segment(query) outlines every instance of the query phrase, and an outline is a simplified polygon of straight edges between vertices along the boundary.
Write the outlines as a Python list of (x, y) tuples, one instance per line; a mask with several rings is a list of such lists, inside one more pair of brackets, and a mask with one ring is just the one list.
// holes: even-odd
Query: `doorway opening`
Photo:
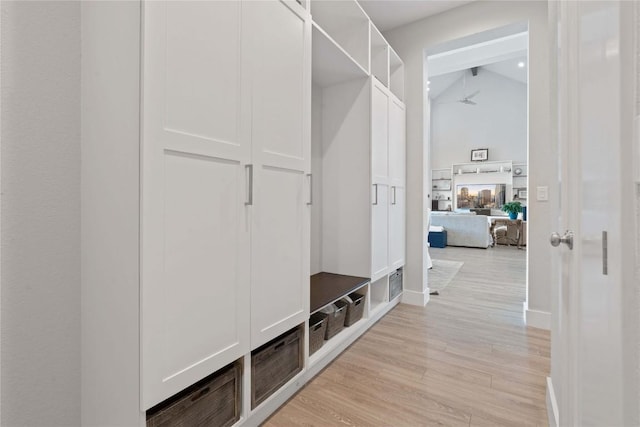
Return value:
[(429, 218), (429, 287), (432, 295), (440, 296), (464, 266), (466, 260), (473, 259), (484, 266), (482, 274), (491, 274), (497, 282), (513, 278), (513, 289), (502, 288), (514, 298), (520, 298), (525, 308), (528, 292), (528, 253), (527, 248), (529, 171), (529, 83), (528, 26), (526, 22), (498, 28), (447, 42), (426, 50), (424, 57), (425, 140), (427, 145), (427, 164), (425, 180), (431, 200)]

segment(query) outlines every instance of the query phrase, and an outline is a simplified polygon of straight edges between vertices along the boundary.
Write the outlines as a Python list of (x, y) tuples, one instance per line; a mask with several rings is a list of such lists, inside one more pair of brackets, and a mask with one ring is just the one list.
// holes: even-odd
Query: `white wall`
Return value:
[(527, 88), (526, 84), (505, 77), (493, 72), (480, 68), (475, 78), (467, 71), (465, 91), (467, 95), (481, 90), (473, 99), (478, 105), (468, 105), (456, 101), (463, 97), (463, 83), (462, 78), (448, 88), (432, 101), (431, 128), (431, 166), (435, 169), (451, 168), (451, 164), (469, 162), (471, 149), (489, 148), (489, 161), (512, 160), (517, 163), (525, 163), (527, 158)]
[(117, 2), (82, 2), (82, 171), (82, 260), (82, 413), (80, 426), (128, 426), (143, 425), (139, 399), (140, 382), (139, 305), (139, 239), (140, 113), (140, 3), (135, 1)]
[(424, 177), (427, 171), (425, 157), (429, 147), (424, 147), (428, 130), (424, 126), (424, 50), (448, 41), (520, 22), (529, 22), (529, 132), (529, 186), (533, 189), (537, 186), (548, 186), (551, 202), (528, 201), (529, 232), (528, 239), (528, 257), (532, 267), (528, 271), (528, 321), (538, 325), (548, 327), (550, 306), (550, 256), (548, 237), (552, 229), (552, 214), (557, 193), (556, 147), (550, 139), (549, 109), (551, 104), (549, 81), (550, 60), (549, 55), (547, 3), (535, 1), (504, 2), (500, 1), (475, 2), (393, 30), (384, 34), (405, 63), (407, 120), (407, 288), (418, 289), (422, 286), (421, 279), (423, 273), (422, 260), (424, 243), (425, 201), (421, 194), (426, 191)]
[(14, 2), (2, 1), (1, 6), (2, 72), (1, 177), (2, 186), (1, 285), (1, 399), (2, 415), (0, 423), (5, 426), (63, 426), (80, 425), (80, 2)]

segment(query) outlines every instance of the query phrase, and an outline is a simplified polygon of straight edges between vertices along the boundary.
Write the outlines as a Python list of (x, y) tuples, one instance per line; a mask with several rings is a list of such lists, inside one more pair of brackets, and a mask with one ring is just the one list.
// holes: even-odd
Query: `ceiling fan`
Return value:
[(470, 100), (479, 94), (480, 92), (480, 90), (478, 90), (473, 93), (467, 96), (465, 96), (461, 99), (456, 101), (458, 102), (469, 105), (477, 105), (477, 102)]
[[(480, 90), (476, 90), (476, 91), (466, 96), (466, 70), (463, 74), (463, 97), (460, 99), (454, 101), (444, 102), (444, 104), (456, 102), (468, 105), (477, 105), (477, 102), (471, 100), (480, 93)], [(476, 76), (478, 71), (478, 67), (472, 67), (471, 70), (473, 76)]]

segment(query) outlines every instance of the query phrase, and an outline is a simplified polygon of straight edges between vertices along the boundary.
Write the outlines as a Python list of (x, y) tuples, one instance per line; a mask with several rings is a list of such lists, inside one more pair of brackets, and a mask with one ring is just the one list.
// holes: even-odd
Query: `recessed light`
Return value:
[(518, 63), (518, 67), (520, 68), (524, 68), (525, 67), (525, 63), (521, 61), (521, 62)]

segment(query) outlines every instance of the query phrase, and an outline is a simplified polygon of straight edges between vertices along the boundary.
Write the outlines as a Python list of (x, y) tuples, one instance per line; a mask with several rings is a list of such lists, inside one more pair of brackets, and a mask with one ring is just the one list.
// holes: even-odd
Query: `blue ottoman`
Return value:
[(443, 248), (447, 246), (447, 232), (448, 231), (444, 230), (440, 232), (436, 232), (430, 231), (428, 235), (428, 240), (430, 247)]

